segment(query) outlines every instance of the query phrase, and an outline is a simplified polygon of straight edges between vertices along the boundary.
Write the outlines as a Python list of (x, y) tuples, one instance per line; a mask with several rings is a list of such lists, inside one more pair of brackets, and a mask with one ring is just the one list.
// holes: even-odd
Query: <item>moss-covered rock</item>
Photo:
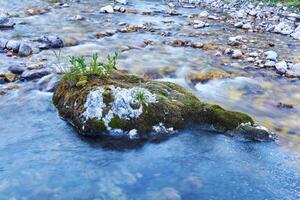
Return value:
[[(213, 105), (202, 102), (190, 92), (180, 86), (170, 82), (154, 81), (143, 78), (118, 71), (114, 71), (109, 77), (88, 76), (85, 85), (62, 79), (54, 93), (53, 102), (58, 110), (60, 115), (68, 121), (83, 135), (116, 135), (127, 136), (130, 138), (149, 139), (159, 135), (168, 135), (173, 134), (175, 130), (192, 126), (212, 130), (221, 133), (236, 133), (237, 127), (246, 126), (252, 127), (251, 131), (255, 130), (254, 122), (250, 116), (239, 112), (228, 111), (217, 105)], [(270, 139), (269, 131), (265, 131), (263, 135), (259, 133), (259, 139)], [(243, 133), (247, 129), (243, 129)]]

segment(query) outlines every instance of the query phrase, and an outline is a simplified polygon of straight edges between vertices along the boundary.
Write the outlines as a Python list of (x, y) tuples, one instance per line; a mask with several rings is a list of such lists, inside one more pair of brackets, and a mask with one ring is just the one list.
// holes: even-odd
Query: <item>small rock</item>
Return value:
[(250, 57), (258, 57), (260, 55), (256, 52), (252, 52), (248, 54)]
[(191, 46), (191, 47), (196, 48), (201, 48), (205, 45), (203, 43), (199, 42), (193, 42)]
[(0, 15), (0, 29), (13, 28), (15, 24), (16, 23), (10, 22), (9, 18), (3, 15)]
[(39, 90), (47, 92), (53, 92), (57, 86), (59, 82), (60, 79), (55, 75), (54, 74), (50, 74), (48, 75), (47, 75), (43, 77), (36, 83), (38, 87)]
[(255, 62), (255, 58), (253, 57), (247, 57), (246, 60), (248, 62)]
[(19, 48), (20, 46), (20, 42), (18, 41), (13, 40), (9, 40), (7, 43), (6, 48), (9, 50), (13, 51), (14, 53), (18, 53)]
[(238, 22), (233, 25), (237, 28), (242, 28), (244, 24), (243, 22)]
[(71, 16), (70, 20), (77, 21), (83, 20), (86, 19), (82, 16), (80, 15), (76, 15), (72, 17)]
[(237, 59), (241, 58), (243, 54), (241, 50), (233, 50), (232, 57), (233, 59)]
[(22, 57), (26, 57), (32, 54), (32, 49), (29, 45), (25, 44), (21, 44), (18, 51), (18, 55)]
[(274, 62), (275, 61), (270, 60), (266, 61), (266, 63), (264, 65), (264, 67), (273, 67), (277, 64)]
[(226, 48), (224, 52), (224, 54), (229, 55), (233, 53), (233, 50), (230, 48)]
[(21, 87), (17, 84), (8, 84), (4, 86), (3, 85), (3, 89), (8, 90), (17, 89)]
[(298, 40), (300, 40), (300, 24), (294, 31), (291, 35), (292, 37)]
[(106, 5), (108, 6), (105, 6), (101, 8), (100, 7), (100, 12), (105, 13), (114, 13), (114, 10), (112, 6), (110, 5)]
[(39, 69), (37, 70), (27, 70), (22, 73), (21, 78), (27, 80), (31, 80), (38, 79), (47, 75), (50, 74), (49, 70), (45, 69)]
[(289, 109), (293, 109), (294, 108), (293, 105), (289, 104), (285, 104), (285, 103), (280, 102), (275, 106), (279, 108)]
[(278, 54), (274, 51), (267, 51), (266, 53), (265, 51), (266, 58), (267, 60), (276, 61), (277, 61)]
[(38, 40), (40, 42), (44, 44), (39, 47), (41, 49), (61, 48), (64, 47), (64, 44), (62, 39), (57, 36), (44, 36)]
[(25, 67), (24, 67), (20, 65), (12, 65), (14, 66), (10, 66), (8, 69), (11, 73), (19, 75), (23, 73), (25, 71)]
[(64, 46), (68, 47), (75, 46), (76, 46), (80, 43), (78, 41), (72, 38), (64, 38), (63, 40)]
[(294, 64), (289, 66), (287, 71), (286, 74), (288, 77), (295, 78), (300, 78), (300, 63), (296, 63), (298, 64)]
[(0, 72), (0, 77), (2, 78), (2, 82), (14, 82), (16, 79), (16, 75), (11, 73), (8, 73)]
[(117, 0), (115, 1), (124, 5), (126, 5), (128, 3), (127, 0)]
[(247, 23), (243, 25), (242, 28), (247, 30), (252, 29), (252, 25), (249, 23)]
[(290, 25), (284, 22), (280, 22), (279, 24), (275, 26), (273, 31), (274, 33), (278, 33), (282, 34), (287, 35), (291, 34), (293, 31), (293, 30)]
[(275, 67), (278, 72), (282, 73), (286, 73), (288, 67), (286, 62), (285, 61), (281, 61), (281, 62), (276, 63)]
[(196, 29), (201, 28), (208, 27), (209, 25), (209, 24), (202, 21), (196, 20), (195, 19), (193, 23), (192, 23), (194, 28)]
[(199, 17), (203, 18), (208, 17), (209, 13), (206, 11), (202, 11), (199, 15)]
[(8, 40), (1, 38), (0, 39), (0, 50), (1, 50), (5, 49), (8, 42)]
[(44, 14), (50, 12), (50, 9), (28, 9), (27, 12), (29, 15), (39, 15)]

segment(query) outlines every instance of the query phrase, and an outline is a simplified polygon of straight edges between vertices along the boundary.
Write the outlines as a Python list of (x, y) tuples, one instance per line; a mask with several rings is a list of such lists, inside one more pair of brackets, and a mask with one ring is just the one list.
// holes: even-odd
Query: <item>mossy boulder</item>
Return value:
[[(54, 93), (53, 102), (61, 116), (69, 122), (83, 135), (105, 135), (124, 136), (133, 139), (146, 139), (169, 135), (173, 134), (179, 129), (191, 127), (197, 127), (227, 134), (238, 134), (236, 130), (242, 126), (247, 126), (252, 127), (251, 131), (255, 132), (254, 120), (248, 115), (238, 112), (228, 111), (219, 106), (202, 102), (195, 96), (177, 84), (161, 81), (155, 81), (118, 71), (114, 71), (109, 77), (89, 76), (84, 84), (79, 84), (75, 82), (62, 79)], [(263, 134), (259, 132), (259, 139), (270, 139), (270, 133), (266, 130)], [(256, 139), (257, 134), (253, 134), (255, 137), (251, 139)], [(246, 129), (241, 132), (244, 133)]]

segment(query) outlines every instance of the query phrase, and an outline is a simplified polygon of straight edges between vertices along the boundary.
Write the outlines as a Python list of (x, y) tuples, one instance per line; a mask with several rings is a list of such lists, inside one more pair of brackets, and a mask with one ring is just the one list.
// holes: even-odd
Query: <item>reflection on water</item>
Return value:
[(196, 131), (182, 131), (179, 135), (159, 144), (146, 144), (137, 148), (128, 148), (112, 150), (107, 143), (79, 137), (74, 130), (59, 118), (51, 102), (51, 95), (46, 93), (28, 91), (24, 94), (20, 93), (0, 99), (0, 136), (0, 199), (23, 199), (73, 199), (143, 199), (284, 199), (295, 199), (300, 193), (300, 157), (273, 143), (256, 143), (241, 141), (221, 135), (217, 135)]

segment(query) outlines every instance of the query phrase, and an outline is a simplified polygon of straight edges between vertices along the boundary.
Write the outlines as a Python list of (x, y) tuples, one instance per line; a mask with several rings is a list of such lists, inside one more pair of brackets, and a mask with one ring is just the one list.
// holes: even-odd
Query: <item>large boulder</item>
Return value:
[[(53, 102), (61, 116), (73, 125), (82, 135), (97, 136), (103, 135), (128, 137), (132, 139), (150, 139), (162, 136), (170, 135), (179, 129), (193, 126), (199, 128), (206, 129), (221, 133), (230, 134), (246, 134), (247, 138), (259, 140), (268, 140), (272, 138), (272, 133), (264, 129), (255, 126), (252, 118), (244, 113), (228, 111), (219, 106), (202, 102), (195, 96), (177, 84), (161, 81), (155, 81), (132, 75), (118, 71), (114, 71), (109, 77), (90, 76), (83, 81), (76, 82), (67, 80), (63, 78), (54, 92), (53, 98)], [(250, 129), (240, 127), (252, 127), (250, 133), (244, 130)]]

